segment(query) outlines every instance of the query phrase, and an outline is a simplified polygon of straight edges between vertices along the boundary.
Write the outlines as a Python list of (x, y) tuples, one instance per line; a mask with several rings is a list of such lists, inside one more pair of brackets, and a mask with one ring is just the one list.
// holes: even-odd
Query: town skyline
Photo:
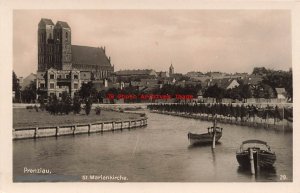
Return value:
[[(290, 12), (281, 10), (253, 10), (249, 11), (229, 10), (184, 10), (129, 10), (69, 11), (65, 10), (49, 11), (18, 10), (14, 12), (14, 33), (13, 37), (14, 43), (13, 50), (14, 56), (13, 69), (18, 76), (26, 76), (31, 73), (36, 73), (37, 67), (37, 24), (41, 18), (49, 18), (55, 21), (65, 21), (70, 24), (72, 32), (72, 44), (98, 47), (105, 46), (108, 54), (111, 58), (116, 71), (130, 69), (153, 69), (157, 71), (168, 71), (169, 65), (173, 64), (176, 73), (181, 73), (185, 74), (190, 71), (236, 73), (251, 73), (254, 67), (263, 67), (276, 70), (288, 70), (292, 68), (291, 55), (291, 35)], [(24, 33), (29, 35), (24, 38)]]

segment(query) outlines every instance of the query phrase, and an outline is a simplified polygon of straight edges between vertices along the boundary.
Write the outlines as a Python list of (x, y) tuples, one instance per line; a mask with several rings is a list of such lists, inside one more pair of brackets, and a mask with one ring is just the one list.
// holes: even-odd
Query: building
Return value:
[(65, 91), (71, 94), (71, 97), (80, 87), (82, 82), (87, 82), (93, 80), (103, 80), (108, 78), (114, 71), (114, 66), (112, 66), (110, 57), (106, 55), (105, 47), (93, 47), (73, 45), (71, 40), (72, 36), (71, 29), (67, 22), (59, 21), (54, 25), (51, 19), (42, 18), (38, 25), (38, 60), (37, 83), (37, 88), (46, 92), (48, 96), (51, 95), (55, 95), (58, 97)]
[(140, 81), (142, 79), (154, 79), (158, 77), (157, 73), (152, 69), (145, 69), (141, 70), (140, 69), (136, 70), (123, 70), (115, 72), (115, 74), (117, 78), (118, 81), (130, 82), (131, 81)]
[(169, 68), (169, 76), (172, 76), (174, 73), (174, 68), (171, 62), (171, 66)]
[(275, 88), (276, 93), (277, 95), (277, 99), (281, 99), (286, 100), (287, 98), (287, 93), (285, 89), (286, 88)]
[(35, 82), (36, 81), (36, 77), (37, 75), (33, 73), (31, 73), (26, 77), (25, 78), (21, 77), (19, 79), (19, 83), (21, 87), (21, 90), (23, 90), (31, 84), (31, 82)]
[(225, 78), (221, 79), (211, 79), (206, 81), (207, 85), (208, 88), (208, 86), (212, 86), (216, 85), (221, 88), (226, 89), (224, 90), (232, 89), (239, 86), (240, 84), (236, 79), (228, 78)]

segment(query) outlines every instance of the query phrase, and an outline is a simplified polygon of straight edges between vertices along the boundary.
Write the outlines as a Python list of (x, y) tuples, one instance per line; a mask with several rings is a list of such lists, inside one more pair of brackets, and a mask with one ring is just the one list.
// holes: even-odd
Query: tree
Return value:
[(263, 78), (262, 83), (266, 85), (269, 85), (273, 90), (276, 88), (285, 88), (285, 89), (287, 92), (289, 98), (291, 99), (293, 98), (292, 73), (292, 69), (288, 70), (290, 71), (279, 71), (269, 70), (267, 74)]
[(218, 101), (224, 97), (225, 95), (225, 89), (218, 87), (218, 85), (216, 84), (212, 86), (209, 86), (204, 93), (204, 97), (210, 97), (218, 99), (216, 100)]
[(86, 114), (87, 115), (89, 115), (91, 110), (92, 104), (92, 103), (91, 99), (85, 99), (85, 108), (84, 106)]
[(15, 91), (15, 98), (14, 102), (22, 102), (20, 101), (21, 97), (20, 98), (21, 94), (21, 87), (19, 83), (19, 81), (14, 71), (13, 70), (12, 77), (13, 86), (12, 84), (13, 87), (12, 90)]
[(75, 93), (73, 99), (73, 107), (72, 105), (73, 113), (75, 114), (79, 114), (81, 110), (81, 105), (80, 96), (79, 98), (78, 93)]
[(23, 101), (27, 103), (31, 103), (35, 101), (36, 99), (37, 94), (37, 90), (35, 81), (31, 81), (31, 82), (22, 92), (22, 101)]
[(52, 114), (56, 115), (58, 112), (58, 108), (59, 102), (56, 95), (51, 95), (49, 98), (49, 99), (48, 103), (46, 107), (46, 111), (50, 112), (50, 114)]
[(268, 70), (264, 67), (255, 67), (253, 70), (252, 74), (257, 75), (264, 75), (268, 73)]
[(90, 99), (94, 101), (98, 100), (97, 99), (97, 95), (98, 95), (97, 91), (94, 87), (92, 82), (91, 81), (87, 83), (82, 83), (81, 87), (79, 91), (79, 95), (83, 100)]
[(63, 109), (63, 113), (68, 114), (69, 114), (70, 111), (71, 113), (72, 107), (72, 99), (69, 93), (65, 91), (65, 92), (62, 93), (62, 96), (61, 101)]
[(252, 97), (252, 93), (251, 90), (250, 85), (246, 84), (241, 84), (240, 86), (239, 84), (240, 92), (240, 96), (244, 99), (245, 103), (247, 99)]

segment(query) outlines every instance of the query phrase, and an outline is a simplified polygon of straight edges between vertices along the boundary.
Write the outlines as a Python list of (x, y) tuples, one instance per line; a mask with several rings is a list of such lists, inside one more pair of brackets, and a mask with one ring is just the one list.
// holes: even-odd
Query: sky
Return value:
[(176, 73), (186, 73), (190, 71), (199, 71), (203, 72), (214, 71), (219, 71), (228, 73), (243, 72), (251, 73), (254, 67), (264, 67), (276, 70), (287, 70), (292, 67), (292, 60), (291, 16), (289, 10), (14, 10), (13, 15), (13, 69), (17, 75), (25, 77), (31, 73), (36, 73), (37, 67), (37, 34), (38, 24), (41, 18), (49, 18), (55, 23), (59, 21), (65, 21), (70, 25), (72, 32), (72, 44), (97, 47), (105, 46), (107, 55), (111, 57), (111, 61), (116, 70), (133, 69), (153, 69), (157, 71), (167, 71), (172, 62)]

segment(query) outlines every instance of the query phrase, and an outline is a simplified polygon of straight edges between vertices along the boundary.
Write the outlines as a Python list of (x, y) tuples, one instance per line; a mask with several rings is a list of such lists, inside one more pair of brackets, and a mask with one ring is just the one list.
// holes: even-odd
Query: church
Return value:
[(114, 67), (111, 63), (111, 59), (106, 54), (105, 47), (95, 47), (72, 45), (71, 38), (72, 36), (71, 29), (67, 22), (59, 21), (54, 25), (53, 20), (42, 18), (38, 25), (38, 60), (37, 83), (37, 88), (42, 91), (46, 92), (48, 96), (55, 95), (59, 98), (64, 91), (69, 92), (73, 98), (75, 92), (80, 89), (80, 87), (83, 82), (96, 81), (106, 81), (114, 71)]

